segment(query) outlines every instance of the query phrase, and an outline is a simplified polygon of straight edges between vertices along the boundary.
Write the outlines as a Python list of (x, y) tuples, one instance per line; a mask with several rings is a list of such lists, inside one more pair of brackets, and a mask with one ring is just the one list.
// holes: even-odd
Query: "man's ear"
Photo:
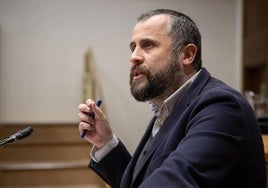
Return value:
[(186, 66), (192, 64), (192, 62), (193, 62), (195, 58), (197, 53), (197, 49), (196, 45), (192, 44), (190, 44), (186, 45), (186, 46), (182, 48), (181, 52), (183, 55), (182, 60), (182, 64)]

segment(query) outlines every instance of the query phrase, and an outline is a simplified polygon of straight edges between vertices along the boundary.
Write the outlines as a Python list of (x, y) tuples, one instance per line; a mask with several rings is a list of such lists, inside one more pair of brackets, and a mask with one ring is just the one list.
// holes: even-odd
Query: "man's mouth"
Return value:
[(133, 72), (132, 76), (133, 80), (138, 79), (145, 75), (145, 73), (139, 69), (135, 69)]

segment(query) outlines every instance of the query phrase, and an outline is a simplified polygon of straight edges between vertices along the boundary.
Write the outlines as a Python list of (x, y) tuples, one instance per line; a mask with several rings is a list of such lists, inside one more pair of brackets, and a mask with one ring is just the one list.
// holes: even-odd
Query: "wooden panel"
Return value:
[(265, 157), (266, 163), (266, 179), (267, 183), (266, 184), (266, 188), (268, 188), (268, 135), (264, 134), (266, 135), (262, 135), (263, 142), (264, 146)]
[(260, 92), (260, 85), (265, 82), (268, 86), (268, 21), (267, 23), (268, 15), (268, 11), (266, 10), (268, 6), (268, 0), (244, 0), (244, 26), (243, 54), (243, 90), (251, 90), (258, 93)]
[(265, 18), (267, 18), (268, 13), (266, 9), (267, 9), (268, 5), (268, 1), (266, 0), (244, 0), (244, 37), (246, 38), (253, 35), (258, 32), (262, 30), (268, 26), (267, 21)]
[(78, 161), (72, 160), (74, 161), (47, 161), (39, 162), (41, 161), (35, 162), (31, 162), (33, 161), (27, 162), (28, 161), (20, 162), (1, 162), (0, 165), (0, 169), (3, 171), (10, 171), (29, 170), (41, 170), (60, 169), (75, 169), (84, 168), (88, 166), (88, 160), (84, 160)]
[[(89, 186), (87, 187), (101, 188), (105, 187), (105, 184), (88, 166), (90, 155), (91, 144), (80, 138), (78, 131), (78, 125), (74, 124), (34, 124), (30, 126), (34, 129), (32, 134), (26, 138), (0, 147), (0, 187), (11, 187), (15, 188), (22, 187), (56, 187), (73, 187), (71, 188)], [(0, 125), (0, 136), (2, 139), (13, 134), (19, 130), (28, 127), (22, 124), (15, 125)]]
[(17, 145), (13, 144), (15, 145), (7, 145), (1, 148), (0, 162), (1, 161), (35, 161), (44, 161), (53, 160), (58, 161), (71, 160), (75, 159), (78, 160), (85, 159), (89, 159), (90, 157), (90, 153), (91, 145), (87, 144), (57, 144), (51, 145), (53, 144), (35, 145)]
[[(16, 143), (11, 143), (14, 144), (38, 144), (69, 143), (79, 143), (84, 142), (80, 137), (78, 130), (78, 124), (47, 124), (49, 125), (41, 124), (31, 124), (33, 125), (29, 125), (33, 128), (34, 132), (28, 137), (22, 140), (17, 141)], [(10, 135), (15, 133), (19, 130), (28, 126), (24, 125), (15, 125), (9, 124), (11, 125), (1, 125), (0, 128), (0, 138), (4, 138)]]
[(96, 178), (96, 175), (91, 171), (87, 168), (82, 169), (68, 169), (46, 170), (31, 170), (9, 171), (3, 171), (1, 175), (2, 177), (1, 187), (10, 186), (45, 186), (49, 187), (53, 185), (69, 185), (69, 187), (72, 187), (72, 185), (77, 185), (81, 184), (88, 185), (99, 185), (100, 188), (102, 184), (103, 185), (102, 181), (98, 178)]
[(244, 70), (244, 82), (246, 83), (244, 86), (244, 90), (249, 90), (253, 91), (257, 93), (260, 93), (261, 91), (261, 84), (264, 83), (266, 82), (264, 81), (268, 81), (268, 62), (267, 65), (264, 63), (258, 66), (257, 65), (254, 67), (245, 67)]

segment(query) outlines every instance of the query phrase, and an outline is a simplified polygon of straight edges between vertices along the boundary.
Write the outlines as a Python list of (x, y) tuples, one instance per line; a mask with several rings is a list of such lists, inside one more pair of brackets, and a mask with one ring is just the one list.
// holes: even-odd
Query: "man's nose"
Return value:
[(132, 53), (130, 57), (130, 63), (134, 65), (137, 64), (138, 64), (138, 65), (143, 63), (144, 59), (144, 57), (140, 51), (140, 50), (136, 48)]

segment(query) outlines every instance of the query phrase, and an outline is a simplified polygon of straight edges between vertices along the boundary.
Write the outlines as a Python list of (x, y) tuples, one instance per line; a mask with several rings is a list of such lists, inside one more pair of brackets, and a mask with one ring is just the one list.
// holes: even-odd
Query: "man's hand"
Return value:
[[(88, 130), (84, 138), (93, 144), (99, 149), (101, 148), (106, 144), (113, 138), (113, 134), (110, 126), (106, 116), (101, 110), (100, 108), (96, 106), (95, 102), (91, 99), (88, 99), (85, 104), (80, 104), (78, 107), (79, 111), (78, 116), (80, 121), (79, 125), (79, 129), (80, 135), (82, 135), (84, 130)], [(94, 113), (94, 117), (91, 116), (92, 112)]]

